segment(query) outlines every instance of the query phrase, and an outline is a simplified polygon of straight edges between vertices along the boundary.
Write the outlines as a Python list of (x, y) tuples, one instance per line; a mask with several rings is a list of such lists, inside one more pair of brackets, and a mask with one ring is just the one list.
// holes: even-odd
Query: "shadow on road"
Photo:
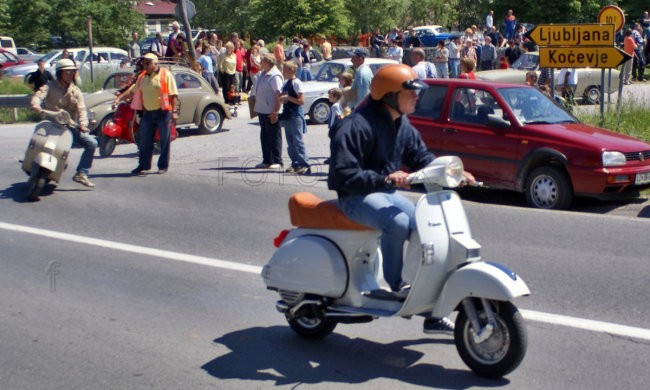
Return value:
[(276, 386), (291, 384), (312, 384), (335, 383), (355, 384), (368, 382), (380, 378), (393, 379), (407, 383), (435, 388), (462, 389), (473, 387), (494, 387), (506, 385), (510, 382), (506, 379), (492, 380), (478, 377), (469, 370), (446, 369), (441, 366), (428, 363), (418, 363), (424, 354), (410, 348), (414, 346), (428, 344), (440, 344), (449, 345), (453, 341), (430, 338), (397, 341), (389, 344), (382, 344), (360, 338), (351, 338), (335, 333), (322, 340), (317, 341), (304, 339), (292, 332), (288, 326), (273, 326), (244, 329), (227, 334), (213, 341), (228, 348), (230, 352), (211, 361), (201, 367), (208, 373), (220, 379), (235, 379), (259, 381), (274, 381)]
[[(647, 205), (648, 199), (643, 197), (639, 198), (612, 200), (600, 200), (592, 198), (577, 197), (568, 211), (589, 213), (633, 216), (645, 218), (650, 218), (650, 205)], [(463, 188), (458, 190), (463, 200), (471, 201), (480, 203), (493, 204), (518, 207), (528, 207), (524, 195), (513, 191), (475, 188)]]

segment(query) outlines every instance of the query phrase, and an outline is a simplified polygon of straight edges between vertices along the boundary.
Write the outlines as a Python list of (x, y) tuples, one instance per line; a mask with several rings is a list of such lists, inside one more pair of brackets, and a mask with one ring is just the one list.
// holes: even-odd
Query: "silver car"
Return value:
[[(311, 123), (318, 124), (327, 123), (330, 115), (330, 103), (328, 97), (328, 91), (339, 86), (337, 75), (342, 72), (350, 70), (352, 66), (351, 60), (347, 58), (329, 61), (325, 61), (318, 70), (313, 81), (309, 81), (303, 82), (304, 108), (308, 116)], [(365, 58), (365, 64), (369, 65), (374, 74), (380, 68), (385, 65), (398, 63), (397, 61), (379, 58)]]
[[(517, 83), (525, 83), (525, 73), (531, 70), (537, 71), (538, 76), (540, 72), (539, 65), (539, 52), (527, 52), (522, 54), (514, 63), (512, 68), (496, 70), (480, 71), (476, 73), (478, 79), (493, 81)], [(600, 102), (601, 80), (601, 69), (591, 68), (578, 68), (578, 83), (575, 95), (576, 99), (581, 99), (583, 103), (592, 104), (596, 104)], [(611, 86), (608, 92), (613, 93), (618, 91), (620, 71), (613, 69), (611, 72)], [(608, 85), (609, 73), (606, 69), (605, 83)], [(555, 70), (555, 79), (556, 81), (560, 70)]]
[[(185, 66), (160, 63), (173, 73), (179, 93), (180, 111), (176, 124), (178, 129), (197, 128), (204, 133), (214, 133), (221, 130), (224, 120), (232, 117), (230, 107), (225, 104), (220, 94), (216, 94), (207, 81), (199, 74)], [(84, 96), (90, 122), (90, 131), (101, 137), (101, 129), (112, 119), (114, 112), (112, 105), (117, 90), (126, 86), (130, 85), (135, 76), (133, 68), (127, 68), (110, 75), (105, 82), (102, 90)]]
[[(77, 81), (79, 83), (90, 81), (90, 68), (92, 62), (93, 74), (93, 79), (104, 78), (109, 74), (118, 70), (122, 59), (128, 58), (128, 53), (124, 50), (116, 48), (106, 47), (94, 47), (92, 57), (88, 48), (73, 48), (67, 49), (79, 69)], [(2, 73), (3, 77), (23, 79), (30, 73), (38, 69), (37, 62), (26, 63), (5, 69)], [(61, 57), (64, 49), (58, 49), (50, 52), (40, 58), (45, 62), (45, 67), (54, 77), (56, 63)]]

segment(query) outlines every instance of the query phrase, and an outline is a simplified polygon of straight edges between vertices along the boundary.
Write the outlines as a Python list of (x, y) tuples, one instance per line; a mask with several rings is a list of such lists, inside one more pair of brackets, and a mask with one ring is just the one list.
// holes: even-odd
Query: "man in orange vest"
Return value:
[(178, 119), (178, 105), (177, 101), (178, 91), (173, 74), (167, 69), (158, 66), (158, 57), (152, 53), (146, 53), (143, 58), (142, 63), (143, 69), (131, 89), (114, 100), (115, 105), (125, 96), (133, 96), (131, 107), (136, 110), (144, 110), (139, 128), (139, 165), (130, 172), (134, 175), (141, 175), (151, 169), (155, 133), (157, 128), (160, 136), (160, 155), (158, 161), (158, 174), (165, 174), (169, 168), (172, 121)]

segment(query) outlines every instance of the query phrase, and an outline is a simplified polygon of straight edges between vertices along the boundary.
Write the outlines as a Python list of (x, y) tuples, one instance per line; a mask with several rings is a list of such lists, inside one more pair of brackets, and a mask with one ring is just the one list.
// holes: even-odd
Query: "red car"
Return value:
[(0, 68), (5, 69), (9, 67), (22, 64), (26, 64), (27, 62), (19, 58), (14, 54), (4, 49), (0, 48)]
[(420, 132), (427, 146), (436, 154), (450, 154), (460, 156), (467, 170), (488, 187), (524, 192), (529, 205), (536, 208), (557, 209), (569, 208), (575, 195), (602, 198), (609, 198), (626, 193), (637, 193), (640, 189), (650, 187), (650, 144), (631, 137), (581, 123), (573, 116), (561, 108), (550, 98), (535, 88), (526, 85), (457, 79), (434, 79), (425, 81), (430, 87), (421, 94), (415, 113), (410, 116), (410, 121)]

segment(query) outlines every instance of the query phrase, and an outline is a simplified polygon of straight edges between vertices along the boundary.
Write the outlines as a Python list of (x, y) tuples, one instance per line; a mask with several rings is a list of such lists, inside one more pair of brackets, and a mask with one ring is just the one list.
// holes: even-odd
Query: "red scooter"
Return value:
[[(109, 157), (113, 152), (117, 143), (137, 143), (140, 118), (134, 109), (131, 108), (129, 102), (121, 102), (116, 108), (114, 116), (102, 129), (102, 133), (99, 140), (99, 152), (102, 157)], [(171, 140), (174, 141), (177, 137), (177, 130), (175, 124), (172, 124), (171, 131)], [(155, 142), (159, 142), (160, 137), (157, 129), (154, 138)]]

